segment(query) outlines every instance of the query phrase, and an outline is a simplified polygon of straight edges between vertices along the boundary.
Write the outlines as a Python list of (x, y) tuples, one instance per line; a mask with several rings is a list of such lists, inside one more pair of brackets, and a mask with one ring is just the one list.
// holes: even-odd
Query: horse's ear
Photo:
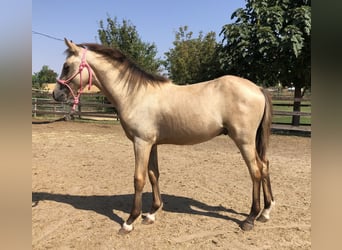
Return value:
[(64, 38), (65, 43), (69, 49), (69, 51), (74, 53), (78, 53), (79, 49), (78, 46), (71, 41), (70, 41), (66, 38)]

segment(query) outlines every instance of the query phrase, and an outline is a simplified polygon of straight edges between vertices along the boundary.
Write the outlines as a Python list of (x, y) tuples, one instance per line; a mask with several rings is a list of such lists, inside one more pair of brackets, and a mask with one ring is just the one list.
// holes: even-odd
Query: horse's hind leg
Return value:
[(143, 221), (143, 224), (150, 224), (154, 223), (156, 213), (161, 209), (163, 204), (161, 198), (159, 186), (159, 175), (158, 160), (157, 149), (157, 145), (154, 145), (152, 148), (149, 160), (148, 170), (148, 174), (149, 178), (152, 188), (153, 196), (153, 200), (150, 212), (147, 214)]
[(264, 196), (264, 208), (262, 212), (258, 218), (257, 219), (257, 220), (262, 222), (266, 222), (268, 221), (270, 217), (270, 213), (272, 208), (275, 204), (275, 203), (272, 192), (270, 179), (269, 172), (269, 162), (267, 159), (265, 163), (261, 163), (263, 164), (262, 173), (262, 184)]
[(241, 144), (237, 144), (239, 148), (248, 168), (252, 181), (253, 186), (252, 191), (252, 204), (251, 208), (250, 213), (244, 222), (242, 223), (241, 228), (246, 231), (253, 229), (255, 220), (258, 216), (261, 210), (260, 205), (260, 198), (261, 178), (262, 180), (261, 173), (261, 167), (259, 163), (254, 143), (249, 143)]

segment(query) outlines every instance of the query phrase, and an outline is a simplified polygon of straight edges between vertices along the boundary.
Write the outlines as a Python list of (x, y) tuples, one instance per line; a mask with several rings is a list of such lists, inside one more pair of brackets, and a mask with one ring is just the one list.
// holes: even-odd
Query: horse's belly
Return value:
[(201, 143), (209, 140), (221, 134), (225, 134), (225, 130), (224, 128), (216, 127), (218, 128), (206, 129), (199, 129), (195, 130), (189, 129), (172, 129), (168, 131), (161, 131), (161, 133), (158, 139), (158, 144), (170, 144), (185, 145), (189, 145)]

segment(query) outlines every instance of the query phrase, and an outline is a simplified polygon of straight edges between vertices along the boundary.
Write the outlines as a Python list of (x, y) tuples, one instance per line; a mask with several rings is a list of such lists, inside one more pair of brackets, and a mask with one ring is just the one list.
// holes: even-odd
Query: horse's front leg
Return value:
[(131, 232), (133, 229), (133, 224), (136, 219), (140, 217), (142, 209), (142, 194), (144, 186), (146, 182), (146, 178), (147, 170), (152, 144), (144, 141), (138, 138), (137, 137), (134, 141), (135, 163), (134, 184), (135, 193), (134, 194), (133, 206), (129, 217), (127, 221), (123, 225), (119, 232), (121, 234), (125, 234)]
[(155, 222), (155, 217), (157, 212), (162, 209), (162, 205), (163, 205), (160, 193), (159, 184), (159, 173), (158, 160), (157, 149), (157, 145), (153, 145), (150, 156), (149, 160), (148, 169), (148, 174), (149, 178), (152, 188), (153, 196), (153, 200), (150, 212), (146, 215), (143, 221), (143, 224), (151, 224)]

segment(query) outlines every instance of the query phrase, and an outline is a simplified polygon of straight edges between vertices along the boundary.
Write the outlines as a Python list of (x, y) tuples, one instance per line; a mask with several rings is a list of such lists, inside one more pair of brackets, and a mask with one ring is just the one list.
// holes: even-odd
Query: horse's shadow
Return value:
[[(63, 194), (58, 194), (42, 192), (32, 192), (32, 207), (38, 206), (40, 201), (46, 200), (63, 203), (71, 205), (75, 208), (85, 210), (90, 210), (108, 217), (121, 225), (125, 221), (113, 211), (115, 210), (124, 212), (129, 214), (133, 199), (133, 194), (129, 194), (108, 196), (101, 195), (87, 196)], [(211, 206), (199, 201), (185, 197), (166, 194), (162, 194), (162, 199), (164, 203), (163, 210), (168, 212), (193, 214), (229, 220), (241, 225), (242, 221), (236, 218), (225, 215), (218, 212), (224, 212), (237, 215), (247, 216), (247, 214), (239, 213), (232, 209), (228, 209), (222, 206)], [(143, 193), (143, 212), (148, 212), (152, 199), (150, 193)]]

